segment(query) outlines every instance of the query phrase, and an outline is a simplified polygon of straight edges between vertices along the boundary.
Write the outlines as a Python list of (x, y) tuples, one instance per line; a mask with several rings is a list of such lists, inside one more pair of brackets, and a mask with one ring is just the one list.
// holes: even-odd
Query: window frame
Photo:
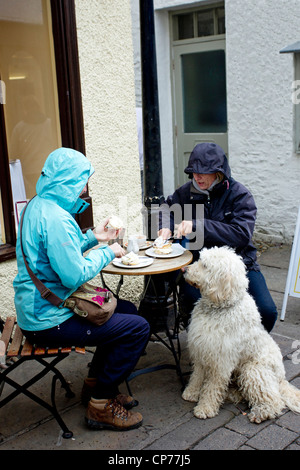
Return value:
[[(3, 214), (4, 225), (5, 229), (6, 243), (0, 246), (0, 262), (13, 258), (15, 255), (16, 233), (14, 223), (14, 214), (12, 194), (10, 175), (6, 135), (4, 113), (4, 108), (2, 102), (0, 105), (0, 154), (1, 152), (0, 161), (1, 166), (0, 177), (0, 181), (1, 199)], [(3, 199), (5, 199), (5, 204), (3, 204)]]
[[(81, 94), (81, 85), (76, 23), (75, 0), (50, 0), (52, 19), (52, 27), (55, 56), (58, 95), (61, 131), (62, 146), (72, 148), (85, 154), (84, 124)], [(0, 246), (0, 262), (15, 258), (16, 233), (15, 232), (13, 204), (9, 168), (9, 161), (7, 147), (4, 116), (3, 104), (0, 104), (0, 163), (1, 167), (0, 178), (0, 187), (6, 238), (6, 243)], [(91, 199), (87, 191), (82, 197), (91, 205), (84, 213), (76, 218), (83, 231), (93, 227), (93, 220)]]
[[(225, 10), (225, 4), (224, 0), (213, 5), (209, 6), (208, 5), (192, 8), (182, 10), (178, 10), (170, 13), (172, 19), (172, 23), (171, 34), (173, 43), (179, 43), (190, 42), (194, 40), (207, 40), (208, 37), (210, 41), (215, 37), (225, 36), (225, 33), (220, 33), (218, 30), (218, 10), (223, 9)], [(213, 12), (214, 34), (210, 35), (199, 35), (198, 26), (198, 14), (204, 13), (207, 12)], [(193, 19), (193, 36), (188, 38), (183, 39), (179, 39), (179, 33), (178, 18), (182, 15), (192, 15)]]

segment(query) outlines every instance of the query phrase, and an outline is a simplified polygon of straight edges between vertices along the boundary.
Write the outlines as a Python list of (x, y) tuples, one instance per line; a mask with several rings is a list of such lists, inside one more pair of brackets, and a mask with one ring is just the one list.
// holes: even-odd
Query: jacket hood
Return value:
[(91, 175), (95, 172), (91, 164), (83, 154), (75, 150), (66, 148), (59, 148), (51, 153), (47, 158), (36, 186), (37, 195), (43, 198), (53, 200), (60, 206), (67, 211), (71, 213), (79, 213), (89, 205), (79, 198), (79, 196)]
[(186, 174), (188, 174), (191, 179), (193, 177), (193, 173), (205, 174), (209, 174), (213, 173), (222, 172), (227, 179), (230, 178), (231, 174), (230, 166), (229, 166), (227, 158), (223, 150), (219, 145), (212, 143), (201, 143), (196, 145), (191, 154), (189, 160), (188, 165), (184, 170)]

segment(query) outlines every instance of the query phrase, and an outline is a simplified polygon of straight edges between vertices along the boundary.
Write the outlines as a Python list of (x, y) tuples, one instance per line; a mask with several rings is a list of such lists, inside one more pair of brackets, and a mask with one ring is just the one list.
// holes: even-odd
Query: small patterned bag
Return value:
[(109, 290), (86, 283), (78, 289), (67, 299), (64, 302), (64, 307), (70, 308), (76, 314), (98, 325), (102, 325), (111, 317), (115, 310), (117, 303), (117, 301), (113, 294)]

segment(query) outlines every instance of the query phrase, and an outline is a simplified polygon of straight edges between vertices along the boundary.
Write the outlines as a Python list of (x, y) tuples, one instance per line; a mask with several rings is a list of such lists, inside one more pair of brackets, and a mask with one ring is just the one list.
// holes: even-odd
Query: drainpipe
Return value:
[(151, 230), (151, 206), (158, 205), (163, 202), (162, 164), (161, 159), (161, 148), (160, 133), (159, 110), (158, 95), (157, 72), (154, 17), (154, 13), (153, 0), (140, 0), (140, 29), (141, 51), (142, 91), (143, 127), (144, 157), (144, 183), (145, 227), (147, 230), (148, 238), (156, 239), (156, 229), (154, 224), (155, 212), (156, 212), (152, 206), (152, 212), (154, 212), (152, 219), (152, 232)]

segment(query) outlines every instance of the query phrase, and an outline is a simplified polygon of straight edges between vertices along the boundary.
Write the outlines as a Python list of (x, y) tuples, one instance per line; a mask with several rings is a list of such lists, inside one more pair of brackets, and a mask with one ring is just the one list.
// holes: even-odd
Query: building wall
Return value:
[[(255, 237), (270, 242), (292, 242), (300, 198), (300, 155), (295, 154), (293, 148), (293, 121), (292, 82), (294, 78), (293, 55), (278, 53), (282, 48), (299, 40), (299, 22), (300, 18), (299, 1), (274, 0), (225, 0), (226, 20), (226, 44), (229, 139), (229, 158), (233, 176), (250, 189), (255, 198), (258, 209)], [(174, 152), (175, 144), (173, 135), (170, 48), (169, 11), (206, 5), (214, 5), (212, 1), (154, 0), (155, 14), (156, 43), (159, 87), (160, 117), (164, 192), (165, 196), (174, 191)], [(139, 40), (137, 31), (138, 23), (133, 24), (134, 44)], [(138, 7), (138, 0), (131, 0), (134, 9)], [(137, 69), (138, 52), (135, 46)]]
[[(116, 214), (122, 218), (129, 234), (139, 232), (142, 226), (141, 209), (141, 193), (135, 107), (135, 100), (131, 22), (129, 0), (76, 0), (76, 13), (78, 32), (78, 39), (86, 146), (86, 155), (96, 170), (88, 185), (93, 202), (94, 224), (108, 215)], [(0, 314), (3, 318), (14, 312), (14, 293), (12, 283), (17, 273), (17, 262), (13, 260), (0, 264), (0, 278), (1, 290), (0, 294), (1, 310)], [(125, 277), (124, 289), (127, 297), (136, 300), (140, 292), (141, 280), (137, 278), (136, 282), (129, 282)], [(106, 278), (110, 285), (115, 285), (116, 279), (111, 276)]]
[[(253, 192), (258, 207), (257, 228), (257, 236), (274, 239), (278, 241), (292, 241), (300, 199), (300, 155), (295, 155), (293, 147), (293, 120), (292, 83), (294, 79), (293, 54), (279, 54), (282, 48), (299, 40), (299, 29), (300, 13), (298, 1), (273, 0), (226, 0), (228, 110), (229, 126), (229, 143), (230, 161), (234, 176), (245, 183)], [(245, 8), (248, 2), (250, 8)]]
[(141, 227), (140, 209), (141, 193), (135, 107), (135, 97), (131, 21), (129, 0), (107, 0), (99, 2), (98, 0), (76, 0), (76, 9), (82, 90), (83, 108), (85, 124), (86, 153), (95, 168), (95, 175), (91, 178), (89, 187), (93, 202), (94, 219), (95, 223), (107, 214), (115, 213), (123, 218), (130, 232), (137, 230)]

